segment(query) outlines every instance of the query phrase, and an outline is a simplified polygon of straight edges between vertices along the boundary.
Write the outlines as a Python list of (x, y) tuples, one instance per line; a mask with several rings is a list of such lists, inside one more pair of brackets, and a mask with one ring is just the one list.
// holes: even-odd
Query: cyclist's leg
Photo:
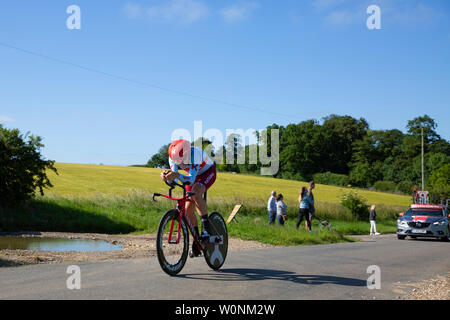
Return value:
[[(197, 218), (195, 215), (194, 210), (197, 204), (193, 201), (187, 201), (186, 204), (186, 215), (189, 220), (194, 228), (196, 235), (195, 233), (194, 237), (199, 237), (200, 235)], [(193, 242), (191, 251), (190, 256), (191, 257), (196, 257), (200, 255), (201, 255), (201, 248), (200, 248)]]
[(198, 182), (193, 185), (192, 190), (195, 194), (192, 197), (195, 204), (195, 206), (200, 217), (207, 215), (207, 208), (205, 199), (203, 198), (203, 194), (204, 194), (206, 190), (205, 186), (201, 183)]
[(198, 226), (197, 218), (196, 217), (194, 213), (194, 208), (195, 210), (196, 205), (194, 201), (187, 201), (186, 204), (185, 208), (186, 212), (186, 216), (188, 217), (191, 222), (191, 223), (194, 228)]
[(195, 196), (194, 200), (196, 203), (197, 211), (202, 221), (202, 231), (207, 231), (210, 235), (209, 224), (207, 206), (206, 201), (203, 196), (206, 191), (213, 185), (216, 179), (216, 170), (214, 166), (213, 166), (201, 175), (197, 177), (195, 184), (194, 182), (193, 191), (195, 192)]
[(214, 166), (213, 166), (202, 174), (197, 177), (192, 188), (192, 192), (194, 192), (193, 200), (196, 204), (197, 211), (200, 217), (207, 216), (207, 208), (206, 201), (203, 197), (204, 193), (213, 185), (216, 179), (216, 170)]
[(207, 208), (206, 202), (202, 195), (206, 192), (206, 188), (202, 183), (198, 182), (193, 185), (192, 192), (196, 193), (192, 197), (195, 203), (197, 211), (201, 219), (202, 224), (202, 228), (201, 235), (200, 239), (204, 240), (208, 239), (211, 232), (209, 224)]

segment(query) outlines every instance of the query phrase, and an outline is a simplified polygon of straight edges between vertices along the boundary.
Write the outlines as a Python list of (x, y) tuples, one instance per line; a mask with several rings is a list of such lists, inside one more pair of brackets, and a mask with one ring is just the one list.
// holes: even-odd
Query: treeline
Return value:
[(10, 129), (4, 128), (0, 123), (0, 208), (13, 207), (33, 198), (37, 193), (37, 189), (41, 195), (45, 194), (43, 189), (53, 187), (47, 176), (47, 170), (51, 170), (57, 174), (57, 170), (54, 166), (55, 162), (51, 160), (47, 160), (41, 155), (40, 151), (44, 147), (41, 137), (27, 134), (23, 134), (17, 129)]
[[(364, 118), (356, 119), (350, 116), (329, 115), (320, 122), (314, 119), (284, 126), (274, 124), (266, 127), (269, 143), (272, 129), (279, 129), (279, 169), (275, 177), (305, 181), (313, 179), (318, 183), (345, 186), (370, 187), (383, 191), (398, 191), (409, 194), (412, 187), (421, 185), (421, 147), (423, 130), (426, 189), (433, 188), (438, 197), (450, 196), (448, 173), (450, 169), (450, 143), (438, 135), (436, 121), (427, 115), (414, 118), (406, 123), (406, 134), (397, 129), (383, 130), (372, 130)], [(262, 165), (259, 161), (255, 164), (250, 164), (249, 153), (251, 146), (244, 145), (238, 135), (228, 136), (223, 149), (223, 162), (217, 166), (220, 171), (231, 171), (239, 173), (259, 174)], [(167, 152), (169, 144), (162, 147), (146, 164), (152, 167), (168, 167)], [(225, 157), (226, 151), (231, 149), (234, 153), (234, 160), (245, 156), (245, 164), (238, 164), (234, 161), (228, 164)], [(207, 148), (212, 155), (220, 151), (213, 149), (210, 141), (203, 139), (203, 148)], [(256, 137), (260, 137), (261, 133), (256, 131)]]

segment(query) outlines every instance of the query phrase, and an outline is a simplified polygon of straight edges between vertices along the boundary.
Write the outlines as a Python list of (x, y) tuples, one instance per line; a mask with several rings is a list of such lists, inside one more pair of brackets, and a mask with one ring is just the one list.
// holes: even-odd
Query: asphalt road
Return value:
[[(293, 247), (235, 252), (230, 252), (224, 265), (220, 271), (214, 271), (209, 268), (202, 257), (188, 260), (178, 277), (170, 277), (161, 270), (156, 258), (88, 263), (77, 263), (81, 271), (81, 289), (68, 290), (66, 282), (70, 275), (66, 273), (69, 264), (37, 265), (18, 267), (0, 268), (0, 299), (214, 299), (218, 300), (237, 299), (395, 299), (406, 291), (404, 284), (434, 277), (438, 274), (445, 274), (450, 270), (449, 243), (433, 240), (397, 240), (395, 235), (382, 235), (363, 242), (301, 247)], [(380, 268), (381, 288), (369, 290), (367, 286), (367, 280), (371, 274), (367, 273), (367, 268), (373, 264)]]

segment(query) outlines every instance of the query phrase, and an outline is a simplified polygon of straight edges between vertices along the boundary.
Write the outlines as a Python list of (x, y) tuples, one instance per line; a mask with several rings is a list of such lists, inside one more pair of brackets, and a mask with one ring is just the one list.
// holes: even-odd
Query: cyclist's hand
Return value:
[(160, 175), (161, 180), (164, 182), (168, 181), (167, 180), (167, 174), (168, 174), (172, 171), (170, 170), (164, 170)]
[(172, 181), (179, 178), (179, 176), (180, 176), (178, 172), (171, 171), (165, 175), (165, 179), (167, 179), (164, 181)]

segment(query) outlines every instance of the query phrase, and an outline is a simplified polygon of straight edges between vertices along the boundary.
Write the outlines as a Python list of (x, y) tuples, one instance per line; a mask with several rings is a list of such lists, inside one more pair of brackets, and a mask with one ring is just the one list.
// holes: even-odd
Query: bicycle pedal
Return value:
[(219, 236), (211, 236), (205, 240), (204, 243), (206, 243), (208, 245), (212, 245), (223, 244), (223, 239)]
[(199, 240), (203, 242), (209, 242), (211, 238), (211, 236), (209, 232), (205, 231), (204, 230), (200, 236), (199, 235)]

